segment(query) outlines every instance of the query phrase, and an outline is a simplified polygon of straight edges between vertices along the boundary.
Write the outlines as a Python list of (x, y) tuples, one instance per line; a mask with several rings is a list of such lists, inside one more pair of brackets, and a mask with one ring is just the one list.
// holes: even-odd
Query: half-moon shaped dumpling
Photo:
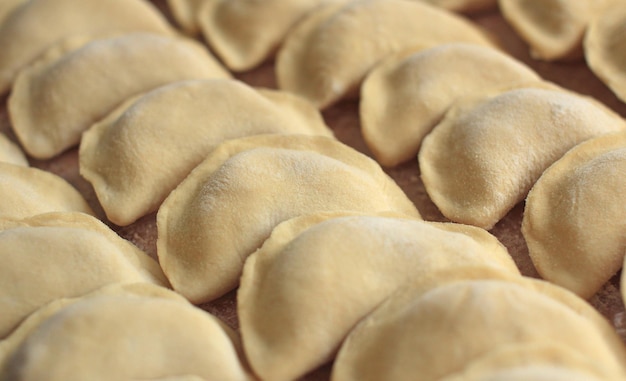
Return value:
[(611, 110), (591, 98), (569, 92), (534, 88), (523, 88), (509, 91), (493, 97), (482, 97), (466, 99), (455, 104), (446, 114), (444, 118), (423, 141), (418, 158), (422, 177), (427, 193), (445, 216), (454, 221), (478, 226), (489, 229), (519, 202), (523, 200), (543, 171), (576, 144), (602, 134), (624, 130), (626, 122)]
[(42, 59), (20, 73), (15, 82), (8, 104), (10, 116), (15, 133), (27, 152), (38, 158), (49, 158), (78, 143), (82, 132), (128, 98), (177, 80), (225, 77), (230, 76), (201, 45), (191, 40), (150, 34), (136, 33), (91, 42), (59, 58), (50, 60)]
[(27, 159), (21, 149), (4, 134), (0, 132), (0, 162), (23, 166), (28, 166), (29, 164)]
[(290, 135), (264, 135), (227, 141), (218, 146), (168, 197), (161, 206), (157, 215), (157, 251), (161, 266), (174, 288), (194, 303), (200, 303), (212, 300), (235, 288), (238, 283), (245, 258), (261, 246), (276, 225), (283, 221), (301, 215), (337, 211), (373, 212), (394, 211), (418, 218), (419, 214), (414, 205), (392, 179), (371, 159), (351, 148), (331, 138), (318, 136)]
[(265, 0), (261, 2), (246, 0), (209, 0), (204, 2), (200, 8), (197, 19), (205, 39), (229, 69), (236, 71), (243, 71), (251, 69), (260, 64), (272, 55), (288, 34), (293, 26), (311, 11), (325, 3), (336, 3), (340, 0)]
[(403, 0), (360, 0), (338, 5), (334, 4), (328, 5), (312, 13), (295, 27), (278, 52), (276, 64), (277, 81), (280, 88), (304, 96), (320, 108), (328, 106), (352, 92), (358, 91), (361, 82), (369, 70), (382, 59), (391, 54), (412, 48), (416, 50), (452, 42), (464, 42), (492, 46), (491, 42), (482, 31), (468, 21), (452, 13), (420, 2)]
[(567, 288), (585, 298), (589, 298), (599, 290), (622, 266), (626, 249), (626, 205), (623, 201), (623, 196), (626, 192), (626, 131), (618, 134), (608, 134), (582, 143), (571, 150), (544, 172), (528, 194), (522, 226), (522, 231), (529, 249), (530, 258), (540, 275), (545, 279)]
[(493, 9), (497, 7), (498, 0), (419, 0), (454, 12), (472, 13), (489, 10)]
[[(511, 276), (519, 276), (519, 272), (508, 252), (495, 238), (482, 229), (474, 227), (377, 216), (352, 216), (332, 218), (316, 224), (316, 216), (306, 216), (287, 221), (277, 226), (261, 248), (247, 259), (237, 297), (240, 326), (245, 353), (252, 368), (261, 379), (279, 381), (294, 380), (332, 359), (344, 338), (357, 323), (396, 290), (413, 279), (419, 279), (436, 271), (478, 266), (489, 266)], [(309, 224), (303, 223), (301, 219), (314, 221)]]
[(491, 351), (484, 356), (475, 359), (465, 368), (453, 374), (440, 379), (440, 381), (545, 381), (583, 381), (618, 380), (618, 375), (612, 374), (598, 364), (593, 363), (582, 355), (569, 348), (554, 342), (546, 343), (512, 344)]
[(187, 300), (177, 293), (167, 288), (150, 283), (114, 283), (105, 286), (85, 295), (80, 296), (76, 298), (61, 298), (44, 305), (26, 317), (10, 335), (0, 341), (0, 374), (7, 365), (7, 361), (16, 350), (29, 335), (46, 320), (64, 308), (77, 301), (96, 296), (107, 295), (116, 295), (150, 297), (166, 298), (187, 303)]
[(453, 43), (430, 48), (408, 56), (404, 54), (387, 59), (368, 74), (361, 88), (360, 117), (362, 132), (366, 143), (378, 161), (385, 166), (395, 166), (416, 156), (423, 138), (441, 119), (449, 107), (459, 98), (470, 95), (487, 94), (497, 90), (503, 90), (527, 83), (540, 81), (540, 77), (532, 70), (522, 63), (495, 49), (471, 44)]
[(499, 7), (503, 16), (519, 35), (524, 40), (529, 44), (531, 55), (535, 58), (549, 61), (562, 59), (581, 58), (583, 53), (582, 44), (583, 38), (589, 23), (596, 16), (613, 0), (543, 0), (539, 2), (531, 0), (499, 0)]
[(57, 211), (61, 212), (72, 211), (94, 214), (91, 208), (81, 194), (63, 178), (50, 172), (31, 167), (0, 162), (0, 219), (7, 219), (18, 220), (40, 214)]
[(459, 370), (491, 352), (508, 345), (515, 345), (556, 342), (574, 351), (592, 363), (598, 364), (610, 373), (625, 377), (621, 353), (615, 353), (613, 347), (606, 342), (593, 323), (561, 303), (532, 289), (511, 282), (494, 280), (475, 280), (447, 284), (417, 295), (407, 303), (401, 303), (391, 298), (365, 319), (350, 334), (341, 349), (334, 364), (332, 377), (333, 381), (366, 380), (414, 380), (415, 374), (419, 374), (422, 381), (438, 380)]
[(320, 113), (306, 101), (290, 93), (266, 90), (258, 91), (238, 81), (225, 79), (178, 81), (157, 89), (122, 107), (91, 127), (82, 137), (79, 154), (81, 175), (91, 182), (109, 220), (118, 225), (127, 225), (144, 215), (156, 210), (167, 196), (216, 145), (227, 139), (266, 133), (286, 133), (333, 136), (331, 130), (326, 126)]
[(143, 0), (30, 0), (10, 14), (0, 26), (0, 93), (5, 93), (10, 87), (11, 83), (21, 68), (30, 63), (51, 45), (67, 37), (78, 34), (91, 35), (111, 33), (146, 32), (172, 35), (174, 31), (163, 16), (150, 2)]
[(584, 45), (585, 56), (589, 67), (622, 101), (626, 102), (626, 4), (623, 2), (615, 1), (613, 6), (606, 9), (602, 14), (591, 21), (586, 34)]
[(0, 378), (14, 380), (49, 381), (94, 379), (94, 375), (107, 375), (98, 379), (123, 380), (151, 380), (180, 375), (196, 375), (208, 380), (247, 381), (252, 379), (239, 356), (235, 334), (214, 316), (190, 304), (168, 298), (119, 294), (92, 296), (72, 303), (41, 323), (17, 349), (7, 361), (6, 367), (0, 371)]
[(96, 218), (80, 213), (48, 213), (17, 222), (11, 226), (5, 221), (0, 237), (0, 308), (3, 312), (0, 316), (0, 338), (6, 336), (25, 317), (39, 307), (55, 299), (79, 296), (90, 292), (107, 284), (121, 282), (148, 282), (160, 285), (169, 285), (156, 261), (129, 242), (123, 239)]

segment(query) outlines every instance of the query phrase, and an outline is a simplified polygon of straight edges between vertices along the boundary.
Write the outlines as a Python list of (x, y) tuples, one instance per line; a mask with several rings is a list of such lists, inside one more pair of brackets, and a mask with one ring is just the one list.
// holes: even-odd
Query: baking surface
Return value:
[[(496, 36), (506, 51), (535, 69), (543, 78), (580, 93), (593, 96), (626, 118), (626, 104), (617, 99), (589, 70), (584, 61), (565, 63), (549, 63), (537, 61), (529, 57), (526, 46), (502, 18), (498, 12), (494, 11), (470, 17)], [(523, 208), (523, 204), (519, 204), (503, 219), (491, 231), (508, 249), (524, 275), (538, 277), (528, 255), (526, 245), (520, 231)], [(371, 156), (359, 132), (358, 101), (344, 101), (324, 111), (323, 116), (339, 140)], [(430, 200), (421, 181), (417, 161), (415, 160), (394, 168), (386, 169), (416, 205), (425, 220), (440, 221), (446, 220)], [(30, 159), (31, 165), (57, 174), (65, 178), (82, 193), (101, 219), (106, 220), (92, 188), (78, 173), (77, 149), (73, 148), (51, 160), (41, 161)], [(622, 338), (626, 341), (626, 318), (619, 290), (619, 277), (618, 273), (589, 302), (611, 321)], [(129, 226), (120, 228), (109, 224), (117, 232), (156, 258), (156, 229), (155, 214), (151, 214)], [(201, 307), (219, 317), (232, 327), (237, 328), (235, 291), (217, 300)], [(272, 63), (267, 63), (252, 71), (235, 75), (240, 79), (251, 85), (276, 88)], [(14, 139), (6, 109), (6, 96), (0, 109), (0, 130)], [(301, 380), (314, 381), (328, 380), (330, 369), (328, 365), (306, 376)], [(166, 11), (162, 1), (155, 1), (159, 8)]]

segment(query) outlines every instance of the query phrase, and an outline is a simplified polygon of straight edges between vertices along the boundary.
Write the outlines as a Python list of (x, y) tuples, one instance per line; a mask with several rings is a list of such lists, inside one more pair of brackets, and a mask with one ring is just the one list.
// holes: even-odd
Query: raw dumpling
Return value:
[(424, 140), (418, 157), (422, 179), (430, 197), (444, 215), (454, 221), (478, 226), (489, 229), (519, 202), (523, 200), (543, 171), (576, 144), (599, 135), (625, 129), (626, 122), (611, 110), (591, 98), (568, 92), (534, 88), (523, 88), (509, 91), (493, 97), (482, 97), (467, 99), (456, 104), (447, 112), (444, 118)]
[(41, 323), (15, 351), (0, 374), (1, 379), (38, 381), (73, 380), (150, 380), (191, 374), (210, 380), (233, 381), (247, 381), (252, 379), (239, 357), (236, 336), (227, 326), (210, 314), (192, 305), (170, 298), (146, 297), (121, 294), (91, 296), (72, 303)]
[(493, 9), (497, 7), (498, 0), (419, 0), (451, 11), (458, 12), (470, 13), (484, 11)]
[(186, 303), (187, 301), (179, 294), (169, 289), (150, 283), (114, 283), (102, 287), (88, 294), (74, 298), (65, 298), (57, 299), (39, 308), (22, 321), (18, 327), (12, 331), (10, 335), (0, 341), (0, 374), (7, 365), (7, 361), (26, 338), (38, 327), (46, 320), (62, 309), (77, 301), (95, 296), (123, 294), (127, 296), (155, 297), (176, 300)]
[(9, 112), (15, 133), (27, 152), (36, 158), (47, 159), (78, 143), (82, 132), (128, 98), (177, 80), (222, 77), (230, 76), (201, 45), (190, 40), (151, 34), (136, 33), (91, 42), (57, 59), (48, 60), (42, 59), (20, 73), (15, 82), (8, 104)]
[(172, 14), (172, 15), (176, 22), (187, 35), (197, 36), (200, 32), (200, 28), (198, 20), (198, 14), (203, 4), (207, 3), (209, 0), (167, 0), (167, 5)]
[(626, 102), (626, 4), (622, 1), (615, 1), (614, 6), (608, 8), (598, 17), (593, 20), (590, 24), (584, 42), (585, 56), (589, 67), (622, 101)]
[(144, 215), (156, 210), (167, 196), (208, 153), (216, 145), (227, 139), (266, 133), (287, 133), (332, 136), (331, 130), (326, 126), (320, 113), (306, 101), (288, 93), (266, 90), (256, 90), (239, 81), (223, 79), (176, 82), (153, 91), (114, 112), (84, 133), (79, 151), (81, 175), (91, 182), (109, 220), (118, 225), (127, 225)]
[(569, 289), (586, 299), (596, 293), (622, 266), (626, 249), (626, 205), (623, 201), (623, 196), (626, 192), (626, 131), (618, 134), (610, 134), (584, 142), (572, 149), (543, 173), (528, 195), (523, 219), (522, 230), (534, 266), (543, 278)]
[(272, 55), (296, 23), (314, 9), (325, 3), (337, 3), (344, 0), (265, 0), (261, 1), (241, 0), (209, 0), (204, 2), (200, 8), (197, 18), (205, 39), (229, 69), (236, 71), (243, 71), (251, 69), (260, 64)]
[(417, 295), (405, 304), (391, 298), (365, 319), (353, 330), (340, 350), (334, 365), (332, 379), (336, 381), (366, 380), (414, 380), (417, 373), (423, 381), (437, 380), (471, 364), (474, 360), (507, 345), (557, 342), (611, 373), (624, 377), (623, 358), (623, 347), (620, 353), (614, 352), (614, 347), (607, 343), (592, 322), (553, 299), (529, 288), (508, 281), (488, 280), (474, 280), (444, 285)]
[(218, 146), (168, 197), (161, 206), (157, 215), (157, 251), (161, 266), (175, 289), (195, 304), (210, 301), (237, 287), (245, 258), (259, 248), (276, 225), (283, 221), (300, 215), (336, 211), (375, 212), (394, 211), (418, 218), (419, 214), (414, 205), (392, 179), (371, 159), (351, 148), (331, 138), (318, 136), (290, 135), (266, 135), (227, 141)]
[(107, 284), (121, 282), (148, 282), (166, 286), (168, 283), (157, 262), (132, 244), (119, 236), (96, 218), (80, 213), (48, 213), (10, 224), (3, 223), (4, 230), (0, 231), (0, 305), (0, 339), (12, 331), (22, 319), (39, 307), (55, 299), (83, 295)]
[(352, 216), (332, 218), (318, 223), (316, 215), (289, 220), (277, 226), (261, 248), (247, 259), (237, 297), (240, 326), (245, 353), (252, 368), (261, 379), (277, 381), (295, 380), (331, 359), (353, 326), (396, 290), (413, 279), (418, 279), (443, 269), (458, 269), (480, 265), (489, 266), (511, 276), (519, 276), (519, 272), (508, 252), (495, 238), (482, 229), (474, 227), (377, 216)]
[(29, 164), (27, 159), (21, 149), (4, 134), (0, 132), (0, 162), (23, 166), (28, 166)]
[(78, 34), (103, 34), (115, 32), (119, 33), (135, 32), (139, 31), (172, 35), (174, 31), (162, 15), (150, 2), (142, 0), (30, 0), (8, 16), (0, 27), (0, 93), (7, 92), (19, 70), (31, 62), (51, 45), (67, 37)]
[(360, 119), (364, 139), (378, 161), (385, 166), (395, 166), (416, 156), (423, 138), (440, 120), (454, 101), (463, 96), (485, 94), (540, 80), (539, 76), (528, 67), (505, 54), (492, 48), (468, 44), (454, 43), (439, 46), (407, 56), (404, 54), (387, 59), (368, 74), (361, 88)]
[(90, 214), (94, 214), (91, 208), (80, 193), (71, 185), (61, 177), (49, 172), (32, 167), (28, 167), (0, 162), (0, 219), (8, 219), (17, 220), (44, 213), (58, 211), (75, 211)]
[(280, 88), (303, 96), (320, 108), (324, 108), (336, 102), (352, 92), (357, 92), (361, 82), (369, 70), (380, 60), (391, 54), (409, 49), (417, 50), (452, 42), (464, 42), (492, 46), (491, 42), (475, 25), (455, 14), (419, 2), (403, 0), (359, 0), (343, 5), (332, 4), (312, 13), (295, 27), (278, 52), (276, 64), (277, 81)]
[(589, 22), (603, 10), (612, 0), (499, 0), (499, 7), (504, 18), (529, 45), (531, 55), (535, 58), (549, 61), (563, 59), (580, 58), (583, 52), (582, 47), (583, 38)]

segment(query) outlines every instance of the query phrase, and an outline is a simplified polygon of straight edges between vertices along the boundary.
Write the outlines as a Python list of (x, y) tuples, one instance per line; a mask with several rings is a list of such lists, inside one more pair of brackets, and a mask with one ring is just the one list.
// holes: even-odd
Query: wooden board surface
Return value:
[[(528, 49), (503, 19), (498, 10), (470, 17), (498, 38), (506, 51), (535, 69), (543, 78), (580, 93), (595, 97), (626, 118), (626, 104), (617, 99), (606, 86), (597, 79), (582, 60), (569, 63), (549, 63), (533, 60), (528, 54)], [(524, 275), (538, 277), (530, 260), (526, 245), (520, 231), (523, 204), (519, 204), (490, 231), (507, 247)], [(337, 138), (365, 154), (371, 155), (360, 134), (358, 115), (358, 101), (346, 101), (324, 111), (323, 115), (327, 123), (334, 131)], [(430, 200), (420, 179), (419, 169), (416, 160), (395, 168), (386, 169), (416, 205), (426, 220), (441, 221), (446, 220)], [(78, 173), (77, 150), (72, 149), (51, 160), (41, 161), (31, 159), (31, 165), (57, 174), (65, 178), (81, 192), (103, 220), (107, 221), (92, 188)], [(619, 291), (619, 277), (618, 273), (589, 302), (610, 320), (621, 337), (626, 340), (626, 327), (623, 303)], [(156, 258), (156, 230), (155, 215), (151, 214), (126, 227), (110, 226), (120, 234)], [(218, 316), (231, 326), (237, 328), (235, 291), (217, 300), (200, 307)], [(249, 72), (237, 74), (238, 78), (252, 85), (276, 88), (272, 62)], [(0, 130), (14, 139), (10, 126), (10, 120), (6, 110), (6, 98), (3, 98), (0, 109)], [(328, 380), (330, 369), (328, 365), (306, 376), (301, 380), (314, 381)], [(167, 11), (162, 1), (155, 1), (161, 10)]]

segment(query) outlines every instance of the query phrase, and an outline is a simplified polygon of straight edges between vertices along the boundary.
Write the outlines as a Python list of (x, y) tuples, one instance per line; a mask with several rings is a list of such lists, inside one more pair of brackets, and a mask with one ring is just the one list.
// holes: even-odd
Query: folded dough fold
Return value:
[(230, 76), (203, 46), (191, 40), (144, 33), (135, 33), (93, 41), (60, 57), (54, 55), (43, 58), (20, 72), (8, 101), (8, 108), (14, 131), (27, 152), (36, 158), (48, 159), (80, 142), (81, 133), (127, 99), (168, 83), (186, 79), (221, 78)]
[(361, 87), (360, 114), (361, 128), (365, 141), (379, 162), (385, 166), (394, 166), (416, 157), (423, 139), (441, 119), (450, 106), (459, 98), (508, 90), (528, 83), (541, 81), (540, 77), (529, 67), (500, 51), (492, 48), (462, 43), (450, 43), (441, 45), (412, 54), (401, 54), (387, 59), (370, 71)]
[(178, 81), (164, 86), (126, 103), (87, 130), (83, 135), (79, 152), (80, 174), (93, 185), (97, 196), (110, 221), (118, 225), (124, 226), (157, 209), (166, 197), (213, 148), (224, 140), (252, 135), (272, 133), (288, 133), (332, 136), (332, 131), (326, 126), (320, 113), (307, 102), (292, 94), (270, 90), (253, 89), (242, 82), (226, 79)]
[(395, 182), (371, 159), (332, 138), (317, 136), (291, 135), (262, 135), (227, 141), (218, 146), (168, 197), (161, 206), (157, 215), (157, 251), (161, 266), (174, 288), (194, 303), (201, 303), (215, 299), (236, 287), (246, 258), (260, 246), (278, 223), (300, 215), (336, 211), (371, 212), (393, 211), (419, 218), (417, 209)]
[(29, 0), (10, 14), (0, 25), (0, 82), (0, 93), (7, 92), (19, 71), (34, 60), (50, 46), (61, 40), (74, 35), (91, 35), (95, 38), (99, 34), (139, 32), (145, 32), (172, 35), (176, 33), (164, 17), (150, 2), (143, 0)]
[(482, 229), (469, 226), (428, 222), (412, 219), (368, 215), (340, 216), (321, 221), (317, 215), (294, 218), (278, 225), (260, 249), (246, 260), (237, 299), (241, 333), (245, 352), (252, 368), (261, 379), (280, 381), (296, 379), (332, 359), (344, 338), (357, 323), (390, 295), (413, 279), (419, 279), (441, 270), (458, 271), (471, 267), (484, 266), (510, 276), (519, 276), (519, 272), (508, 252), (495, 238)]
[(513, 90), (491, 97), (468, 98), (458, 102), (446, 114), (444, 118), (423, 141), (418, 158), (422, 178), (427, 192), (442, 213), (451, 220), (490, 229), (518, 203), (523, 200), (542, 172), (571, 148), (582, 141), (607, 133), (626, 129), (626, 122), (616, 113), (592, 98), (569, 92), (537, 88), (523, 88)]
[(626, 131), (615, 134), (609, 134), (583, 142), (569, 151), (544, 172), (527, 195), (522, 226), (522, 232), (528, 246), (530, 257), (536, 269), (543, 278), (567, 288), (586, 299), (591, 297), (622, 267), (626, 250), (626, 207), (621, 198), (626, 191)]
[(74, 213), (48, 213), (20, 221), (3, 221), (0, 232), (0, 308), (4, 312), (0, 316), (0, 337), (4, 337), (14, 329), (20, 321), (39, 307), (56, 299), (83, 295), (108, 284), (122, 282), (131, 283), (146, 282), (169, 287), (168, 282), (156, 261), (131, 243), (123, 239), (97, 219), (86, 214), (73, 212)]
[(308, 99), (320, 109), (335, 103), (352, 92), (357, 92), (361, 82), (369, 70), (382, 59), (391, 54), (411, 49), (418, 50), (445, 43), (462, 42), (493, 46), (493, 44), (480, 29), (469, 21), (450, 12), (420, 2), (403, 0), (359, 0), (346, 3), (331, 4), (312, 12), (294, 28), (278, 51), (275, 69), (279, 88), (296, 93)]

